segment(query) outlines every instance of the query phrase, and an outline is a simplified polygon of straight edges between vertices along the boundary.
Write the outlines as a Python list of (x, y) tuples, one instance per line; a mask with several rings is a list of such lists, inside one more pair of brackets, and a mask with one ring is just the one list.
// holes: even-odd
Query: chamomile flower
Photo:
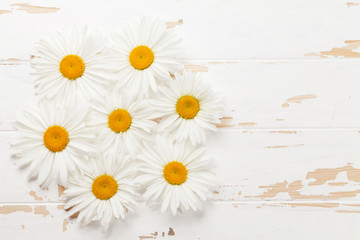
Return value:
[(170, 73), (180, 72), (183, 68), (176, 58), (180, 52), (180, 40), (175, 34), (174, 29), (167, 29), (165, 22), (155, 18), (147, 17), (143, 17), (129, 22), (120, 33), (114, 34), (113, 39), (115, 44), (114, 49), (114, 62), (118, 64), (119, 80), (119, 87), (122, 88), (126, 86), (131, 95), (141, 97), (148, 97), (150, 92), (157, 92), (158, 84), (171, 81)]
[(45, 98), (49, 100), (55, 99), (57, 102), (66, 106), (77, 104), (85, 105), (90, 100), (104, 95), (103, 88), (113, 81), (112, 65), (107, 62), (106, 42), (107, 38), (98, 31), (94, 29), (91, 30), (87, 27), (72, 27), (72, 28), (57, 32), (55, 34), (40, 40), (37, 45), (31, 61), (31, 65), (33, 70), (35, 89), (36, 94), (41, 98)]
[(216, 128), (214, 124), (219, 122), (219, 113), (221, 109), (221, 99), (213, 92), (208, 83), (201, 79), (196, 77), (190, 72), (185, 72), (184, 75), (176, 75), (176, 79), (167, 86), (161, 88), (162, 95), (158, 99), (154, 101), (154, 106), (156, 107), (158, 116), (163, 118), (162, 119), (159, 125), (159, 132), (163, 131), (172, 132), (173, 138), (181, 141), (189, 139), (193, 145), (204, 143), (206, 139), (205, 134), (205, 130), (208, 129), (216, 131)]
[(126, 151), (130, 153), (133, 158), (136, 154), (143, 141), (149, 141), (151, 131), (158, 125), (152, 119), (153, 112), (151, 106), (148, 105), (146, 100), (137, 100), (127, 97), (123, 94), (121, 95), (114, 93), (108, 95), (100, 101), (96, 101), (92, 104), (88, 124), (90, 126), (95, 127), (97, 136), (101, 147), (106, 156), (113, 155), (120, 151)]
[(55, 178), (60, 185), (67, 186), (68, 176), (78, 173), (81, 168), (87, 164), (87, 153), (94, 152), (93, 144), (94, 136), (86, 125), (84, 120), (87, 111), (67, 110), (42, 103), (34, 106), (30, 106), (18, 116), (17, 120), (13, 126), (18, 130), (12, 144), (12, 152), (18, 165), (23, 166), (30, 165), (30, 178), (36, 178), (39, 185), (46, 188)]
[(186, 142), (180, 142), (173, 145), (169, 139), (163, 138), (157, 138), (157, 143), (152, 146), (147, 144), (138, 158), (143, 162), (139, 169), (142, 174), (138, 177), (138, 181), (146, 187), (146, 191), (143, 196), (148, 203), (161, 203), (161, 213), (170, 208), (174, 216), (178, 210), (186, 211), (190, 208), (195, 211), (201, 209), (202, 201), (206, 200), (209, 193), (210, 188), (214, 185), (215, 177), (210, 171), (211, 157), (205, 154), (205, 148), (201, 146), (195, 147)]
[(113, 218), (125, 220), (125, 213), (127, 210), (134, 211), (136, 191), (135, 190), (137, 186), (134, 182), (134, 175), (135, 171), (129, 160), (129, 157), (123, 154), (119, 154), (116, 159), (104, 159), (101, 157), (90, 159), (88, 167), (84, 170), (84, 174), (74, 181), (70, 181), (69, 187), (65, 191), (65, 196), (68, 200), (65, 209), (72, 208), (68, 213), (70, 216), (79, 211), (77, 222), (81, 222), (86, 225), (92, 221), (98, 221), (106, 231)]

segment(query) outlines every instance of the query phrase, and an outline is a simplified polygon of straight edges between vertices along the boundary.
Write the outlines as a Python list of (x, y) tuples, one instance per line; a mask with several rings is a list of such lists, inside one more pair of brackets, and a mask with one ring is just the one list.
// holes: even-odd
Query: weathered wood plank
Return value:
[[(208, 143), (209, 153), (214, 155), (214, 171), (219, 179), (217, 186), (213, 191), (212, 199), (216, 201), (265, 201), (292, 200), (296, 201), (303, 200), (310, 201), (321, 200), (346, 200), (359, 201), (360, 191), (360, 167), (358, 159), (360, 152), (358, 145), (360, 141), (360, 134), (358, 130), (317, 130), (313, 129), (297, 130), (241, 130), (221, 129), (217, 132), (210, 134)], [(0, 137), (0, 158), (3, 159), (0, 171), (3, 181), (0, 181), (0, 202), (51, 202), (61, 200), (58, 187), (55, 183), (47, 189), (40, 190), (35, 181), (27, 181), (28, 169), (20, 169), (14, 165), (9, 156), (9, 138), (15, 132), (1, 132)]]
[(89, 24), (107, 30), (119, 28), (123, 22), (132, 17), (145, 13), (158, 16), (169, 22), (169, 27), (176, 27), (184, 40), (185, 55), (187, 59), (243, 59), (316, 58), (360, 57), (359, 44), (360, 34), (353, 29), (354, 24), (360, 20), (360, 9), (358, 0), (349, 2), (341, 0), (305, 0), (301, 1), (291, 0), (278, 0), (274, 2), (263, 0), (251, 0), (239, 1), (235, 0), (193, 1), (189, 0), (175, 1), (156, 0), (151, 2), (136, 0), (130, 2), (120, 1), (109, 1), (105, 4), (101, 4), (97, 1), (80, 0), (76, 1), (68, 0), (59, 1), (33, 0), (26, 0), (15, 2), (11, 0), (2, 0), (0, 7), (0, 24), (5, 27), (0, 28), (0, 59), (16, 58), (23, 59), (28, 59), (32, 44), (42, 36), (48, 34), (56, 29), (62, 28), (74, 24)]
[(67, 219), (61, 205), (46, 205), (0, 206), (0, 230), (3, 236), (11, 236), (11, 239), (18, 240), (26, 238), (40, 239), (51, 238), (55, 240), (67, 238), (76, 239), (141, 239), (187, 239), (191, 240), (204, 239), (268, 239), (272, 240), (285, 239), (292, 235), (296, 239), (327, 239), (332, 240), (343, 239), (356, 240), (360, 232), (358, 226), (360, 222), (359, 205), (342, 204), (330, 202), (323, 204), (313, 204), (309, 206), (299, 203), (294, 204), (282, 203), (269, 204), (265, 203), (252, 203), (230, 204), (208, 203), (203, 212), (181, 214), (175, 217), (169, 214), (161, 215), (157, 209), (149, 209), (141, 203), (136, 214), (128, 214), (125, 222), (116, 221), (106, 234), (95, 224), (84, 227), (75, 224), (73, 219)]
[[(186, 68), (203, 75), (224, 98), (224, 110), (222, 114), (222, 123), (217, 126), (221, 128), (249, 128), (253, 129), (274, 128), (356, 128), (360, 127), (360, 111), (355, 110), (360, 108), (360, 83), (358, 79), (358, 67), (360, 61), (356, 60), (339, 61), (331, 60), (326, 61), (318, 60), (310, 61), (250, 61), (228, 62), (193, 61), (184, 63)], [(32, 80), (30, 74), (30, 68), (27, 62), (10, 61), (0, 63), (0, 83), (2, 87), (0, 91), (0, 130), (12, 130), (11, 124), (20, 110), (25, 107), (27, 102), (31, 102), (35, 100)]]
[[(360, 1), (326, 0), (279, 0), (270, 2), (265, 0), (233, 0), (193, 1), (189, 0), (121, 1), (102, 2), (85, 0), (71, 1), (24, 0), (20, 2), (1, 0), (0, 7), (0, 133), (0, 231), (3, 237), (14, 239), (103, 239), (294, 239), (358, 239), (360, 218), (360, 167), (359, 162), (360, 124), (360, 84), (359, 80), (360, 34), (354, 27), (360, 19)], [(220, 180), (203, 212), (182, 214), (178, 216), (162, 215), (156, 210), (140, 204), (136, 214), (129, 214), (126, 222), (119, 221), (105, 234), (94, 224), (83, 228), (64, 216), (63, 188), (55, 184), (46, 189), (40, 189), (35, 182), (27, 180), (27, 170), (15, 167), (9, 156), (10, 137), (14, 134), (11, 124), (20, 110), (35, 99), (28, 61), (33, 44), (41, 37), (61, 28), (74, 24), (88, 24), (109, 31), (119, 28), (125, 20), (144, 13), (156, 15), (166, 20), (169, 28), (175, 28), (184, 40), (184, 62), (186, 69), (203, 74), (226, 99), (218, 133), (209, 133), (208, 150), (215, 156), (214, 169)]]

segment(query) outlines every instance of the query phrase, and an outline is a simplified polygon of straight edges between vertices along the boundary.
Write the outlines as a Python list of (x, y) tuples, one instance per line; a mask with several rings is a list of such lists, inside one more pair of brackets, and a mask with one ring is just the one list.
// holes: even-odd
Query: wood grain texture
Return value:
[[(321, 51), (330, 51), (334, 48), (341, 48), (346, 40), (360, 40), (360, 34), (351, 26), (360, 20), (359, 7), (349, 7), (345, 0), (302, 0), (278, 0), (271, 2), (264, 0), (225, 0), (199, 1), (195, 4), (192, 0), (170, 1), (161, 0), (149, 1), (134, 0), (129, 2), (115, 1), (109, 1), (100, 5), (98, 1), (80, 0), (76, 1), (66, 0), (61, 1), (27, 0), (16, 2), (12, 0), (2, 0), (0, 8), (3, 12), (0, 23), (7, 26), (1, 29), (0, 59), (15, 58), (28, 59), (30, 47), (38, 38), (55, 30), (73, 24), (90, 24), (108, 30), (119, 28), (124, 21), (139, 14), (147, 14), (156, 15), (170, 22), (183, 22), (176, 27), (184, 40), (185, 53), (186, 59), (221, 59), (225, 60), (240, 59), (266, 59), (293, 58), (300, 59), (312, 57), (321, 58)], [(8, 49), (9, 44), (14, 47)]]
[[(221, 62), (197, 61), (185, 62), (185, 68), (189, 68), (195, 73), (201, 74), (224, 98), (224, 107), (219, 128), (238, 128), (243, 129), (254, 128), (258, 129), (273, 128), (360, 128), (360, 112), (353, 110), (360, 108), (360, 87), (358, 67), (360, 60), (322, 60), (300, 61), (266, 61), (260, 60), (256, 61)], [(25, 61), (10, 60), (0, 63), (0, 84), (5, 87), (0, 89), (0, 130), (13, 130), (11, 123), (15, 121), (17, 112), (24, 108), (28, 102), (33, 102), (35, 99), (29, 64)]]
[[(287, 200), (314, 200), (318, 201), (329, 200), (345, 200), (358, 201), (360, 194), (360, 166), (358, 162), (360, 134), (357, 130), (338, 130), (334, 131), (314, 130), (298, 130), (296, 134), (288, 134), (283, 131), (249, 130), (245, 133), (241, 130), (220, 129), (219, 131), (208, 135), (208, 150), (215, 158), (214, 165), (216, 173), (219, 179), (217, 187), (213, 189), (212, 200), (226, 202), (240, 201)], [(8, 145), (12, 132), (1, 132), (0, 137), (0, 149), (4, 159), (3, 166), (0, 171), (3, 180), (0, 184), (0, 202), (57, 202), (63, 200), (62, 188), (55, 184), (51, 185), (48, 189), (40, 189), (35, 181), (27, 181), (28, 169), (20, 169), (14, 165), (9, 155)], [(339, 186), (335, 183), (343, 183)]]
[[(203, 212), (182, 214), (176, 217), (166, 214), (162, 215), (157, 211), (140, 204), (138, 213), (128, 214), (126, 222), (118, 221), (105, 233), (98, 229), (98, 225), (81, 226), (75, 223), (75, 219), (67, 220), (64, 210), (59, 210), (56, 204), (43, 206), (50, 214), (45, 216), (36, 215), (34, 211), (23, 213), (19, 211), (7, 214), (0, 214), (2, 220), (1, 231), (3, 235), (10, 236), (14, 240), (21, 240), (25, 238), (40, 239), (46, 239), (51, 235), (52, 240), (60, 240), (65, 238), (76, 239), (87, 239), (91, 240), (104, 239), (187, 239), (191, 240), (204, 239), (214, 240), (221, 239), (268, 239), (272, 240), (285, 239), (290, 236), (294, 236), (294, 239), (352, 239), (360, 233), (358, 226), (360, 221), (350, 204), (329, 203), (320, 205), (312, 204), (288, 203), (239, 203), (235, 204), (207, 203)], [(30, 209), (37, 208), (33, 205), (28, 205)], [(338, 212), (332, 211), (331, 208), (337, 208)], [(1, 206), (7, 208), (12, 206)], [(338, 229), (332, 232), (331, 229)]]
[[(2, 0), (0, 4), (0, 138), (0, 233), (8, 239), (145, 239), (311, 239), (358, 239), (360, 219), (360, 80), (360, 33), (355, 26), (360, 19), (360, 1), (326, 0), (275, 0), (222, 0), (200, 1), (182, 0), (126, 1), (64, 0), (60, 1), (32, 0), (17, 1)], [(54, 183), (47, 189), (38, 188), (36, 182), (27, 178), (28, 170), (16, 167), (9, 155), (9, 144), (14, 132), (12, 125), (18, 112), (35, 99), (29, 64), (33, 44), (41, 37), (73, 24), (89, 24), (110, 32), (118, 29), (126, 20), (142, 14), (156, 15), (160, 17), (183, 38), (184, 53), (183, 58), (184, 67), (208, 80), (224, 98), (224, 107), (217, 132), (208, 134), (208, 151), (215, 156), (214, 167), (219, 180), (202, 212), (181, 214), (175, 217), (168, 214), (161, 215), (158, 210), (140, 203), (136, 213), (128, 214), (126, 222), (116, 221), (108, 233), (103, 233), (96, 223), (83, 228), (75, 223), (77, 217), (69, 218), (64, 210), (64, 188)]]

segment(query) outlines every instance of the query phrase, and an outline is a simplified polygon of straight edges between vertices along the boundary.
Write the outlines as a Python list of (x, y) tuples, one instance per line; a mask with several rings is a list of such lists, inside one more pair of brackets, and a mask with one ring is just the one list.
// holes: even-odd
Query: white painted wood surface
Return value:
[[(215, 239), (359, 239), (360, 230), (360, 32), (357, 27), (360, 17), (360, 1), (356, 0), (241, 0), (188, 0), (122, 1), (64, 0), (60, 1), (34, 0), (15, 1), (0, 0), (0, 155), (1, 159), (0, 178), (0, 239)], [(29, 59), (33, 42), (57, 29), (74, 24), (90, 24), (109, 31), (121, 26), (125, 20), (145, 13), (158, 16), (166, 20), (169, 27), (175, 27), (184, 40), (186, 67), (208, 79), (227, 100), (218, 132), (209, 134), (209, 151), (215, 155), (219, 184), (214, 190), (212, 200), (206, 204), (203, 212), (182, 214), (175, 217), (167, 214), (163, 215), (141, 203), (136, 213), (128, 215), (127, 222), (117, 221), (108, 233), (104, 233), (95, 225), (80, 227), (67, 217), (63, 208), (62, 189), (56, 185), (43, 190), (27, 178), (27, 169), (18, 169), (9, 158), (9, 140), (14, 133), (11, 124), (26, 103), (34, 101), (32, 81), (29, 72)]]

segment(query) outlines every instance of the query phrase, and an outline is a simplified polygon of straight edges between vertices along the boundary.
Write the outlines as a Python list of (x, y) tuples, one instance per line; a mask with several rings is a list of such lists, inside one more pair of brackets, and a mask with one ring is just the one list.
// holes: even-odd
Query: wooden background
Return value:
[[(360, 27), (360, 0), (157, 0), (153, 1), (137, 0), (128, 1), (110, 0), (20, 0), (0, 0), (0, 134), (0, 239), (144, 239), (205, 239), (327, 239), (360, 239)], [(80, 227), (67, 217), (63, 208), (62, 188), (54, 184), (48, 189), (41, 189), (27, 178), (28, 170), (15, 167), (9, 156), (9, 141), (15, 130), (11, 127), (17, 113), (29, 102), (34, 101), (34, 93), (29, 64), (29, 58), (33, 44), (42, 36), (72, 24), (89, 24), (109, 31), (118, 28), (125, 20), (145, 13), (158, 16), (166, 20), (169, 28), (175, 28), (184, 41), (187, 68), (202, 74), (226, 97), (226, 105), (217, 133), (209, 134), (209, 151), (215, 155), (219, 184), (213, 193), (213, 199), (206, 204), (203, 212), (182, 214), (174, 217), (170, 214), (161, 215), (157, 209), (151, 209), (140, 204), (136, 214), (128, 214), (126, 222), (116, 221), (107, 234), (94, 225)]]

